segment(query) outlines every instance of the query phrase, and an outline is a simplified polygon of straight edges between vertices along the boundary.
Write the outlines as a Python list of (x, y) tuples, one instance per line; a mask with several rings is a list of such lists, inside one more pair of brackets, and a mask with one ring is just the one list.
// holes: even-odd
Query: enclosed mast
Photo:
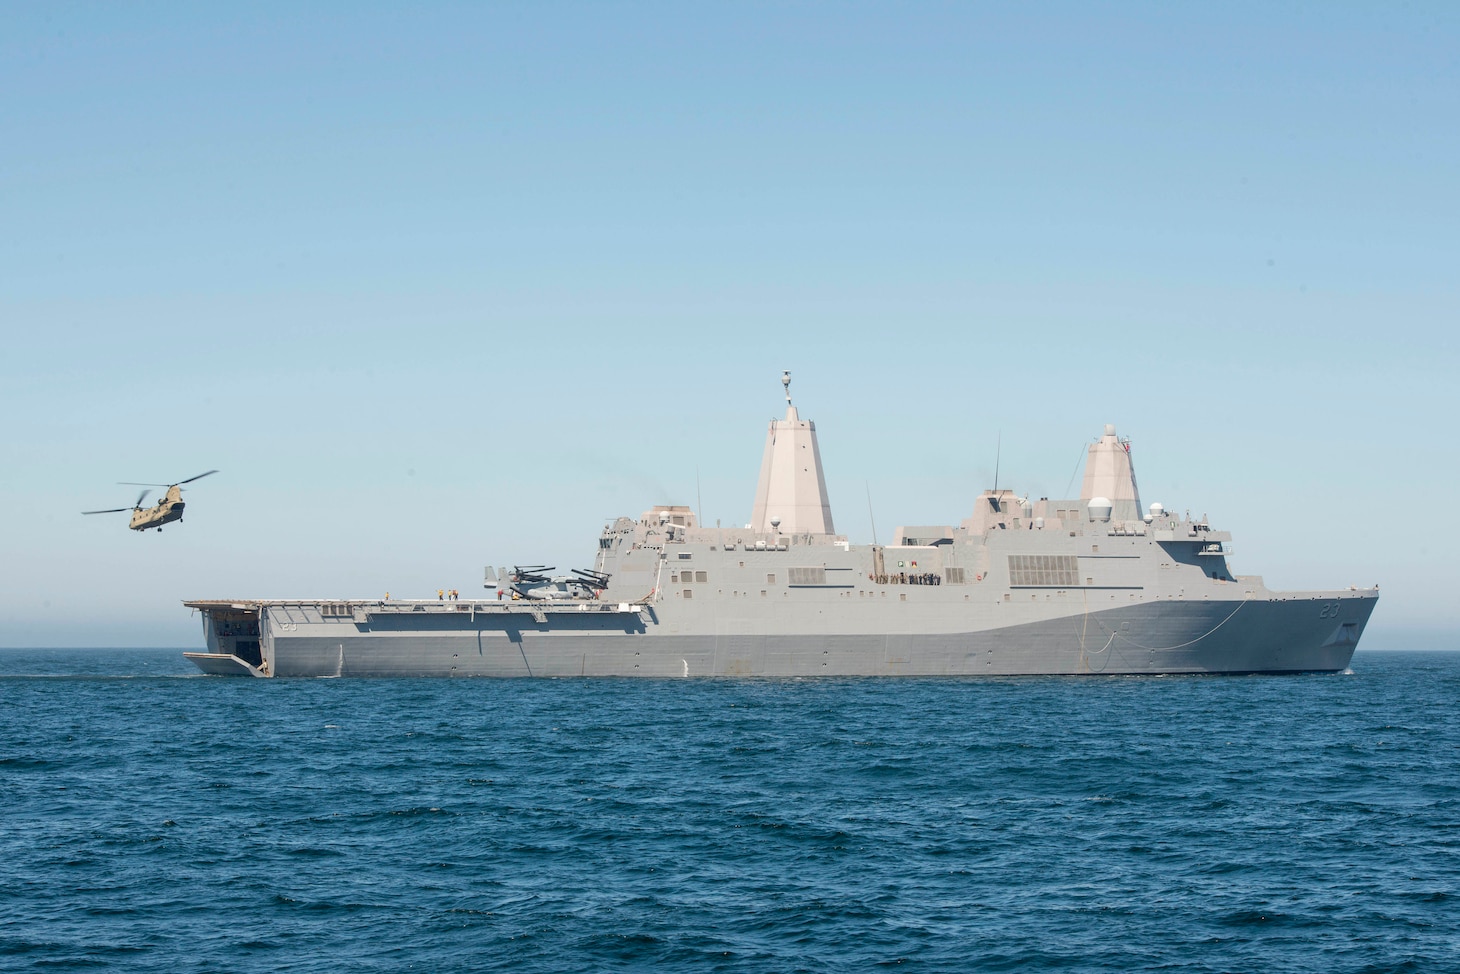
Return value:
[(784, 420), (772, 420), (768, 430), (750, 528), (757, 533), (810, 534), (830, 535), (835, 533), (814, 423), (800, 418), (789, 393), (790, 373), (785, 371), (782, 378), (787, 406)]

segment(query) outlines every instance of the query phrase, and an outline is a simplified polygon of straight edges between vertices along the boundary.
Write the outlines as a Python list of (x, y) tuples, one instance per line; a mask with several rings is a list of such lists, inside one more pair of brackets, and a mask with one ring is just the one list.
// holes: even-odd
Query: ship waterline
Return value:
[(489, 568), (493, 598), (481, 600), (195, 600), (184, 603), (202, 614), (208, 652), (184, 654), (206, 673), (276, 677), (769, 677), (1332, 672), (1346, 669), (1378, 598), (1377, 588), (1275, 593), (1258, 578), (1228, 572), (1228, 533), (1140, 502), (1128, 444), (1109, 426), (1090, 448), (1081, 499), (1032, 501), (1005, 489), (982, 492), (971, 516), (957, 524), (899, 527), (892, 544), (855, 544), (833, 531), (814, 424), (798, 418), (787, 385), (787, 417), (770, 425), (751, 523), (745, 529), (703, 528), (688, 507), (663, 506), (607, 524), (598, 539), (593, 569), (569, 584), (503, 587)]

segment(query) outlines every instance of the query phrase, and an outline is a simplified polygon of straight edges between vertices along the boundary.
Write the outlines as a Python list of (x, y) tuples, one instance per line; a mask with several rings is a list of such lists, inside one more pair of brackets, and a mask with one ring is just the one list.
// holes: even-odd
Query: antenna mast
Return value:
[(998, 483), (1001, 454), (1001, 431), (999, 431), (996, 449), (996, 465), (993, 492), (997, 497), (998, 489)]
[(877, 534), (875, 526), (875, 517), (873, 510), (872, 500), (870, 494), (870, 483), (866, 481), (866, 488), (869, 510), (869, 519), (871, 523), (873, 542), (874, 546), (877, 545)]

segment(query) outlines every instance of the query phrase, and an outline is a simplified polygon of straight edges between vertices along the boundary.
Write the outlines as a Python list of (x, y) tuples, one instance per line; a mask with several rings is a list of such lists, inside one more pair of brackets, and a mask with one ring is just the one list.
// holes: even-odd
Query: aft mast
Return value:
[(1117, 520), (1139, 520), (1142, 516), (1141, 504), (1130, 453), (1130, 440), (1117, 437), (1115, 426), (1106, 424), (1103, 437), (1089, 446), (1081, 494), (1081, 499), (1087, 502), (1103, 500), (1109, 503), (1112, 509), (1109, 516)]

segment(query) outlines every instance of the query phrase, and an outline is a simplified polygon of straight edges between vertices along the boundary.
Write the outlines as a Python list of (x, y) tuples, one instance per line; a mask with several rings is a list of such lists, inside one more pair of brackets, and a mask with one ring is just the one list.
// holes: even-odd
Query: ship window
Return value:
[(775, 584), (775, 575), (772, 573), (768, 573), (766, 577), (767, 584)]
[(698, 583), (707, 583), (707, 571), (697, 571), (695, 574), (695, 581)]
[(693, 596), (693, 589), (683, 589), (683, 597), (686, 599), (691, 599)]
[(691, 553), (682, 553), (684, 552), (678, 554), (679, 560), (690, 560), (692, 556), (691, 557)]
[(767, 591), (762, 589), (760, 593), (762, 597), (768, 596), (767, 595)]

